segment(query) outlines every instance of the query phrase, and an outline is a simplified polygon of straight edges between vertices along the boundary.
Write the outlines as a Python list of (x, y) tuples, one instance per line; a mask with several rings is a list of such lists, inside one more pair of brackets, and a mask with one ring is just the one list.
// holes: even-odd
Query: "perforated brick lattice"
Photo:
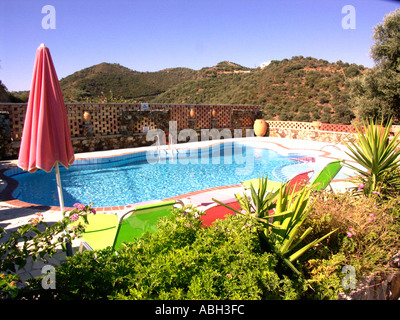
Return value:
[[(148, 110), (169, 110), (170, 116), (170, 121), (177, 121), (177, 130), (189, 128), (190, 110), (194, 108), (196, 124), (196, 129), (202, 129), (211, 128), (212, 118), (215, 123), (215, 127), (220, 128), (227, 128), (231, 127), (231, 122), (232, 110), (237, 109), (245, 111), (260, 112), (260, 106), (239, 105), (232, 106), (228, 105), (183, 105), (161, 104), (146, 104), (145, 106), (141, 104), (66, 104), (66, 108), (72, 137), (81, 137), (84, 133), (84, 122), (83, 115), (85, 111), (90, 113), (90, 122), (93, 127), (93, 133), (95, 136), (121, 134), (121, 119), (123, 111), (141, 111), (144, 107)], [(13, 140), (20, 140), (23, 132), (23, 126), (26, 110), (26, 104), (0, 104), (0, 110), (8, 111), (10, 115), (10, 127), (11, 135)], [(135, 132), (142, 132), (143, 127), (153, 127), (157, 128), (157, 123), (150, 119), (143, 118), (137, 125)], [(247, 116), (242, 119), (241, 125), (244, 127), (252, 127), (253, 118)], [(216, 113), (216, 118), (211, 115), (214, 109)]]
[[(72, 137), (81, 137), (84, 133), (84, 122), (83, 115), (86, 110), (90, 113), (90, 121), (93, 126), (93, 133), (95, 136), (121, 134), (121, 120), (123, 112), (128, 111), (139, 111), (144, 108), (151, 111), (160, 110), (169, 111), (169, 121), (177, 121), (177, 130), (189, 128), (190, 110), (194, 108), (195, 129), (204, 129), (211, 128), (213, 123), (214, 127), (218, 128), (243, 127), (252, 127), (255, 114), (260, 111), (260, 106), (237, 105), (233, 106), (227, 105), (198, 105), (150, 104), (146, 105), (138, 104), (66, 104), (66, 108)], [(26, 110), (26, 104), (0, 104), (0, 110), (9, 112), (11, 139), (15, 140), (20, 140), (22, 135), (24, 121)], [(267, 121), (271, 128), (307, 130), (314, 130), (316, 129), (311, 122), (273, 121)], [(322, 123), (318, 130), (336, 132), (355, 132), (355, 128), (351, 125), (333, 124)], [(157, 128), (157, 124), (154, 119), (143, 117), (135, 126), (132, 132), (142, 132), (144, 127)], [(240, 117), (233, 122), (232, 116), (236, 112), (235, 117)], [(215, 119), (213, 116), (213, 109), (215, 112)]]

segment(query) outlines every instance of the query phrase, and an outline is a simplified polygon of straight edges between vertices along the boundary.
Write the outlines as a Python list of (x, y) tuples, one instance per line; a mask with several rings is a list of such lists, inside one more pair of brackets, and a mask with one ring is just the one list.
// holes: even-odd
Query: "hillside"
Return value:
[(365, 71), (363, 66), (341, 62), (333, 63), (309, 57), (294, 57), (289, 60), (273, 61), (263, 69), (252, 69), (250, 73), (229, 74), (216, 77), (189, 81), (184, 82), (153, 98), (151, 102), (202, 104), (253, 104), (262, 105), (265, 119), (303, 121), (311, 121), (318, 120), (328, 123), (339, 123), (348, 124), (354, 116), (347, 104), (349, 97), (347, 80)]
[[(167, 103), (208, 104), (253, 104), (262, 106), (264, 118), (272, 120), (301, 121), (310, 121), (319, 120), (326, 123), (337, 123), (348, 124), (355, 117), (347, 102), (349, 98), (348, 80), (366, 71), (365, 67), (340, 61), (334, 63), (310, 57), (299, 56), (279, 61), (273, 61), (264, 68), (249, 68), (227, 61), (220, 62), (216, 66), (206, 67), (196, 71), (188, 68), (172, 68), (154, 72), (140, 72), (129, 69), (118, 64), (102, 63), (79, 71), (60, 80), (65, 102), (99, 102), (110, 101), (110, 96), (116, 101)], [(14, 100), (27, 96), (27, 92), (10, 94)]]
[(250, 69), (228, 61), (223, 61), (212, 67), (205, 67), (198, 71), (187, 68), (170, 68), (155, 72), (140, 72), (132, 70), (117, 64), (102, 63), (79, 71), (67, 77), (60, 80), (60, 85), (66, 102), (77, 102), (91, 100), (108, 95), (111, 90), (113, 97), (120, 97), (127, 100), (134, 100), (138, 102), (150, 101), (154, 97), (181, 83), (191, 80), (197, 80), (217, 77), (223, 75), (236, 73), (249, 72)]
[(140, 72), (129, 69), (118, 64), (103, 63), (81, 70), (59, 81), (64, 95), (65, 102), (77, 102), (89, 100), (102, 96), (102, 92), (107, 94), (111, 90), (114, 96), (120, 96), (126, 99), (140, 99), (146, 97), (157, 95), (182, 82), (195, 78), (196, 72), (187, 68), (177, 68), (167, 69), (156, 72)]

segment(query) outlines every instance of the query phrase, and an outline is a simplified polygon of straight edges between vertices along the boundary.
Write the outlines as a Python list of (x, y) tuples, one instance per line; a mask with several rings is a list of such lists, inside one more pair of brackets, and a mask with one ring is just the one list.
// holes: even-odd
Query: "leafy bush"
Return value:
[[(84, 231), (84, 227), (80, 224), (70, 227), (72, 222), (76, 221), (82, 216), (85, 220), (87, 214), (95, 213), (95, 211), (90, 205), (86, 206), (80, 204), (76, 204), (76, 208), (68, 212), (64, 212), (61, 220), (51, 225), (43, 220), (43, 215), (40, 213), (36, 213), (35, 217), (30, 219), (29, 223), (22, 226), (10, 234), (8, 240), (0, 243), (0, 272), (15, 272), (17, 266), (21, 268), (26, 264), (26, 260), (29, 256), (35, 261), (39, 258), (43, 259), (46, 254), (50, 256), (56, 252), (56, 248), (60, 246), (65, 252), (67, 249), (66, 245), (74, 240)], [(0, 239), (4, 237), (7, 232), (4, 228), (0, 228)]]
[[(27, 224), (23, 225), (9, 235), (7, 240), (0, 243), (0, 299), (4, 298), (15, 297), (18, 293), (17, 283), (22, 283), (18, 275), (14, 274), (17, 267), (20, 268), (24, 267), (29, 257), (34, 261), (41, 260), (46, 261), (46, 257), (50, 257), (57, 252), (59, 246), (63, 251), (67, 251), (67, 245), (80, 236), (84, 229), (81, 224), (71, 225), (81, 217), (87, 222), (86, 214), (96, 214), (94, 209), (89, 205), (75, 204), (75, 208), (69, 212), (63, 212), (63, 218), (51, 225), (44, 221), (42, 213), (37, 213)], [(0, 240), (8, 233), (4, 228), (0, 228)]]
[(107, 298), (112, 299), (286, 299), (299, 299), (312, 292), (303, 279), (291, 279), (290, 274), (286, 275), (279, 267), (279, 263), (272, 253), (264, 251), (260, 244), (260, 240), (256, 230), (258, 226), (255, 220), (243, 215), (230, 216), (224, 220), (218, 220), (210, 227), (204, 228), (200, 219), (201, 212), (189, 207), (182, 209), (174, 209), (172, 216), (160, 219), (157, 233), (147, 233), (134, 243), (126, 244), (114, 254), (108, 249), (96, 252), (86, 251), (70, 258), (57, 269), (57, 289), (69, 291), (87, 299)]

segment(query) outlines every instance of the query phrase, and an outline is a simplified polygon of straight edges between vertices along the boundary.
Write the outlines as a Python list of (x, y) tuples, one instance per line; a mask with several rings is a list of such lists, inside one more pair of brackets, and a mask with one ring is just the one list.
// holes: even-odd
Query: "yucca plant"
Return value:
[(292, 263), (297, 260), (308, 250), (312, 248), (337, 230), (335, 229), (322, 237), (304, 245), (303, 242), (307, 236), (312, 230), (312, 226), (303, 231), (302, 225), (308, 216), (312, 207), (310, 200), (311, 188), (305, 187), (301, 190), (297, 192), (290, 192), (290, 188), (288, 184), (284, 184), (279, 191), (278, 197), (274, 214), (270, 215), (268, 220), (264, 220), (264, 228), (261, 235), (266, 242), (297, 275), (301, 274)]
[(268, 179), (260, 178), (258, 193), (251, 185), (251, 197), (243, 196), (236, 196), (243, 212), (234, 209), (223, 203), (213, 199), (216, 202), (239, 214), (243, 213), (252, 215), (256, 219), (262, 222), (263, 227), (260, 231), (261, 237), (272, 251), (278, 255), (297, 275), (302, 275), (292, 263), (298, 259), (307, 251), (336, 231), (334, 230), (322, 237), (302, 246), (301, 245), (307, 236), (312, 230), (311, 226), (303, 232), (301, 228), (312, 207), (310, 203), (311, 188), (305, 186), (300, 191), (290, 190), (289, 182), (284, 183), (276, 192), (272, 193), (267, 192)]
[[(257, 191), (251, 184), (250, 186), (251, 200), (245, 195), (241, 196), (237, 194), (235, 195), (240, 205), (242, 210), (249, 214), (261, 219), (269, 215), (269, 212), (275, 208), (278, 192), (278, 190), (274, 192), (270, 192), (267, 190), (268, 184), (268, 177), (264, 178), (261, 176), (259, 179), (259, 187)], [(213, 199), (214, 201), (219, 202), (217, 201)], [(225, 204), (219, 203), (223, 205)]]
[(358, 175), (354, 180), (359, 183), (355, 190), (357, 192), (361, 192), (367, 195), (374, 193), (385, 193), (391, 189), (398, 189), (400, 186), (400, 178), (399, 174), (394, 174), (400, 166), (400, 157), (399, 140), (400, 133), (398, 133), (389, 141), (390, 130), (392, 123), (391, 118), (384, 129), (382, 121), (379, 126), (371, 119), (367, 125), (363, 120), (365, 132), (358, 126), (356, 126), (356, 133), (354, 133), (354, 141), (346, 142), (349, 152), (345, 152), (359, 165), (354, 165), (346, 161), (346, 166), (354, 170)]

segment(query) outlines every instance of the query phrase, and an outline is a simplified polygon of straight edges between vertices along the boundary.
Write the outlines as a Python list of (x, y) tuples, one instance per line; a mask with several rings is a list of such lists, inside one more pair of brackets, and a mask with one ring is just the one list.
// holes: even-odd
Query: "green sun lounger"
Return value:
[(344, 160), (339, 160), (328, 163), (323, 169), (322, 169), (311, 183), (311, 186), (314, 191), (319, 191), (325, 189), (329, 185), (330, 187), (330, 184), (339, 172), (343, 166), (344, 164)]
[(128, 210), (122, 213), (120, 217), (113, 214), (109, 214), (99, 213), (95, 215), (88, 215), (88, 225), (86, 225), (85, 231), (82, 236), (82, 242), (80, 248), (80, 253), (84, 247), (89, 250), (100, 250), (108, 247), (112, 247), (113, 251), (119, 248), (123, 242), (132, 242), (146, 232), (157, 232), (156, 224), (159, 218), (169, 215), (175, 204), (183, 205), (182, 201), (167, 201), (139, 206)]
[[(344, 165), (344, 160), (339, 160), (328, 163), (318, 174), (311, 183), (311, 188), (315, 191), (319, 191), (324, 189), (328, 187)], [(267, 182), (267, 191), (273, 192), (277, 190), (281, 187), (283, 183), (275, 181), (269, 180)], [(255, 179), (246, 180), (241, 183), (244, 188), (250, 188), (251, 183), (255, 189), (258, 189), (259, 179), (255, 177)], [(306, 175), (314, 171), (307, 172), (301, 173), (289, 181), (291, 185), (297, 184), (301, 180), (306, 181)]]

